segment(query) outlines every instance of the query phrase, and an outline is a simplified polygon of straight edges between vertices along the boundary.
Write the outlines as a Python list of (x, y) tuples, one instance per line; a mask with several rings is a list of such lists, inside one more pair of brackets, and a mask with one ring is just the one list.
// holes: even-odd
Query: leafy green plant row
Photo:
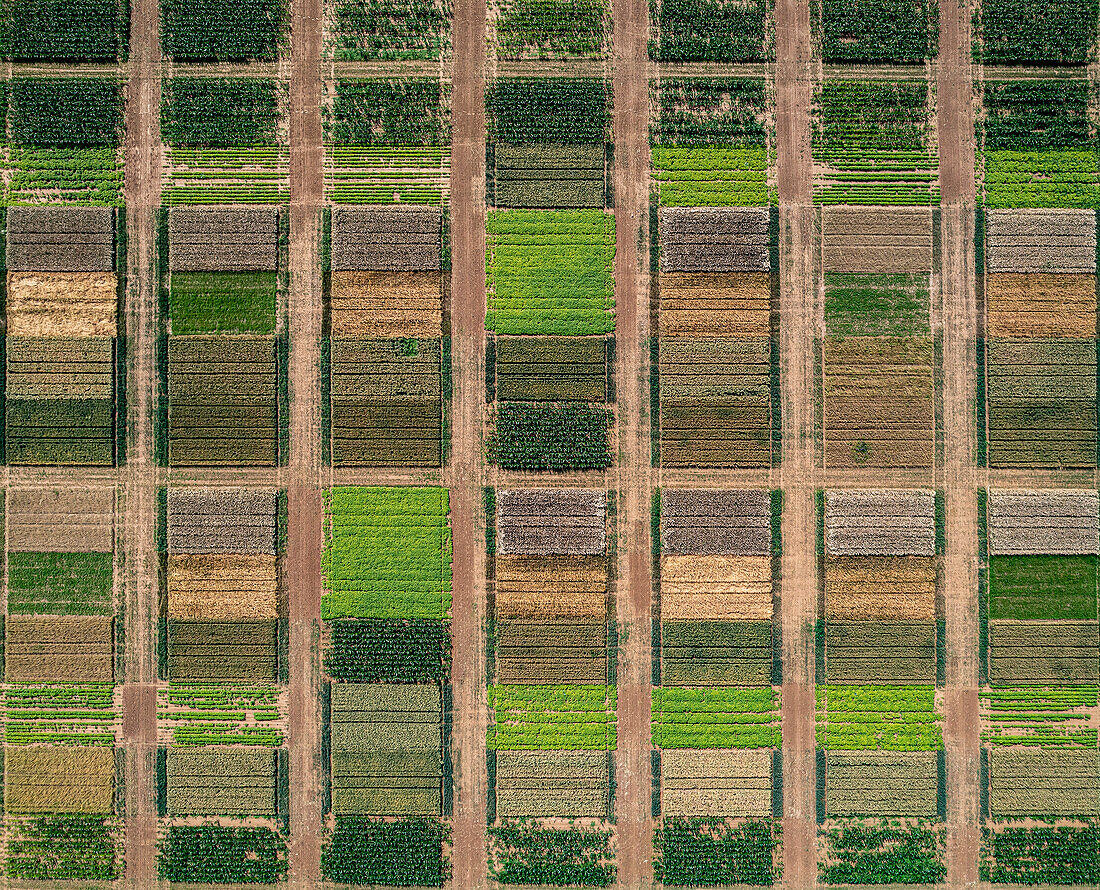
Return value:
[(546, 828), (533, 821), (510, 821), (489, 828), (490, 877), (503, 884), (510, 884), (603, 887), (612, 885), (616, 872), (611, 830), (599, 827)]
[(778, 873), (775, 861), (780, 834), (779, 825), (768, 821), (752, 820), (737, 824), (728, 819), (681, 818), (665, 818), (655, 833), (654, 844), (655, 857), (654, 866), (655, 876), (666, 886), (702, 887), (736, 885), (771, 886)]
[(1100, 702), (1097, 685), (1083, 686), (993, 686), (982, 690), (981, 697), (983, 712), (983, 740), (992, 745), (1018, 745), (1050, 747), (1082, 747), (1095, 749), (1097, 742), (1097, 729), (1092, 724), (1090, 713)]
[(489, 729), (488, 744), (489, 750), (613, 750), (616, 745), (616, 723), (617, 691), (615, 686), (576, 684), (556, 685), (492, 685), (488, 689), (489, 707), (493, 716)]
[(781, 746), (777, 695), (771, 687), (757, 688), (723, 687), (708, 688), (654, 687), (652, 697), (652, 738), (654, 747), (667, 749), (682, 748), (756, 748)]
[(935, 710), (935, 686), (914, 684), (910, 685), (830, 685), (817, 687), (817, 745), (826, 750), (874, 750), (907, 751), (937, 750), (943, 747), (942, 732), (939, 723), (940, 716)]

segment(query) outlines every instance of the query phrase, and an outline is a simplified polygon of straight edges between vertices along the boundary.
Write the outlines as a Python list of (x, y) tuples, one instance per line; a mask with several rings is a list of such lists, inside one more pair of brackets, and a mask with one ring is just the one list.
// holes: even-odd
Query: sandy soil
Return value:
[(290, 888), (313, 888), (320, 881), (320, 832), (323, 825), (320, 690), (321, 675), (320, 616), (321, 590), (322, 508), (320, 469), (321, 423), (320, 355), (322, 304), (319, 246), (319, 216), (323, 195), (320, 46), (321, 40), (321, 0), (292, 0), (290, 111), (290, 294), (289, 299), (290, 367), (290, 445), (286, 571), (289, 588), (289, 656), (290, 839), (288, 853), (288, 875)]
[(481, 439), (484, 406), (485, 222), (484, 82), (486, 37), (486, 0), (458, 0), (453, 7), (453, 115), (451, 185), (453, 412), (452, 455), (446, 478), (451, 491), (451, 517), (453, 537), (452, 680), (453, 707), (452, 746), (454, 795), (452, 887), (479, 888), (487, 886), (486, 819), (487, 787), (485, 748), (487, 713), (484, 628), (486, 601), (484, 534), (481, 516), (481, 487), (485, 478)]
[(145, 889), (156, 884), (156, 783), (155, 770), (158, 582), (155, 531), (155, 474), (152, 467), (155, 388), (155, 323), (157, 299), (154, 210), (159, 202), (161, 166), (159, 120), (160, 86), (158, 11), (156, 0), (138, 0), (131, 4), (130, 73), (127, 91), (124, 189), (128, 231), (126, 325), (129, 359), (127, 467), (118, 477), (125, 486), (124, 544), (126, 559), (124, 627), (126, 644), (123, 696), (126, 800), (125, 879), (128, 886)]
[(616, 0), (612, 3), (614, 60), (613, 87), (615, 99), (613, 116), (616, 247), (615, 271), (617, 380), (619, 525), (619, 581), (616, 606), (621, 642), (619, 651), (616, 774), (616, 807), (618, 842), (618, 886), (632, 890), (653, 885), (652, 851), (651, 702), (651, 589), (650, 499), (653, 483), (651, 464), (648, 372), (649, 302), (648, 249), (648, 192), (649, 170), (647, 53), (648, 9), (645, 0)]
[(940, 5), (940, 53), (937, 77), (937, 126), (940, 152), (943, 324), (944, 486), (946, 501), (946, 542), (944, 590), (947, 649), (944, 739), (947, 775), (947, 884), (953, 888), (976, 886), (978, 879), (979, 833), (978, 828), (979, 803), (978, 628), (977, 580), (978, 576), (976, 434), (974, 419), (977, 316), (973, 245), (975, 196), (972, 85), (969, 58), (971, 41), (969, 3), (945, 0)]
[(814, 632), (817, 592), (815, 545), (815, 490), (821, 477), (815, 457), (814, 412), (815, 370), (811, 346), (815, 337), (815, 295), (813, 265), (815, 241), (810, 144), (810, 109), (812, 96), (809, 8), (807, 0), (778, 0), (775, 10), (777, 61), (776, 69), (778, 186), (780, 206), (780, 330), (783, 448), (780, 478), (784, 493), (781, 610), (783, 665), (782, 713), (784, 806), (783, 825), (784, 884), (804, 889), (817, 885), (816, 857)]

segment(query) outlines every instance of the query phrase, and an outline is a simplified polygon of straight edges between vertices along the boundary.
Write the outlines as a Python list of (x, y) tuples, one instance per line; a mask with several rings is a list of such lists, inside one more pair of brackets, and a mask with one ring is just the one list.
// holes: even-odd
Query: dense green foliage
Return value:
[(1100, 8), (1099, 0), (986, 0), (975, 11), (975, 39), (974, 58), (989, 64), (1085, 64), (1094, 57), (1097, 25)]
[(486, 328), (500, 334), (565, 334), (570, 335), (603, 334), (613, 332), (615, 232), (615, 217), (598, 210), (557, 211), (512, 210), (490, 212), (487, 222), (487, 276), (489, 296)]
[(59, 148), (11, 147), (9, 156), (12, 173), (9, 187), (8, 204), (35, 203), (45, 200), (50, 203), (98, 206), (122, 206), (123, 171), (117, 148), (113, 146), (104, 148), (67, 149)]
[(123, 0), (3, 0), (0, 4), (0, 57), (16, 61), (91, 62), (112, 61), (126, 54), (129, 38), (128, 3)]
[(8, 614), (38, 614), (79, 615), (112, 614), (113, 568), (113, 553), (22, 552), (14, 551), (8, 555)]
[(1081, 208), (1100, 208), (1100, 157), (1090, 148), (1082, 150), (986, 150), (983, 154), (984, 170), (985, 206), (989, 208), (1074, 207)]
[(596, 56), (604, 50), (609, 32), (609, 5), (606, 0), (505, 0), (494, 23), (498, 58), (585, 56)]
[(337, 145), (376, 146), (436, 146), (449, 142), (449, 124), (441, 98), (440, 80), (431, 78), (343, 80), (337, 82), (336, 96), (331, 113), (326, 114), (326, 138)]
[(654, 687), (652, 695), (652, 741), (656, 748), (746, 748), (781, 747), (777, 697), (771, 688), (722, 687), (718, 688), (694, 687)]
[(14, 145), (69, 147), (116, 146), (120, 140), (123, 122), (122, 82), (106, 78), (18, 78), (11, 79), (9, 90), (8, 131), (10, 140)]
[(338, 681), (374, 683), (384, 682), (415, 683), (445, 680), (449, 674), (450, 654), (449, 623), (439, 620), (417, 619), (336, 620), (329, 625), (331, 644), (325, 656), (325, 669), (329, 676)]
[(610, 413), (607, 409), (579, 403), (502, 403), (497, 410), (496, 461), (504, 469), (553, 471), (603, 469), (611, 465), (608, 436)]
[(122, 864), (118, 843), (112, 828), (102, 816), (62, 815), (8, 821), (7, 862), (7, 875), (15, 879), (42, 881), (80, 880), (111, 881), (121, 876)]
[(823, 61), (831, 63), (874, 63), (919, 64), (936, 55), (938, 40), (938, 6), (935, 0), (823, 0), (821, 8), (815, 3), (810, 6), (821, 40)]
[(423, 60), (438, 59), (448, 39), (450, 3), (443, 0), (428, 2), (421, 0), (336, 0), (333, 11), (335, 16), (334, 57), (342, 61), (402, 60)]
[(930, 283), (928, 273), (886, 273), (870, 274), (825, 272), (825, 319), (828, 336), (901, 336), (928, 335), (930, 331)]
[(232, 61), (247, 60), (276, 61), (287, 30), (287, 0), (161, 0), (161, 42), (165, 55), (179, 61)]
[(985, 117), (980, 126), (979, 140), (984, 150), (1030, 150), (1054, 148), (1093, 147), (1087, 110), (1090, 86), (1086, 81), (1056, 80), (1022, 80), (985, 83), (983, 99)]
[(655, 25), (649, 43), (649, 59), (660, 62), (755, 62), (765, 60), (765, 38), (764, 27), (766, 4), (764, 0), (650, 0), (650, 21)]
[(328, 882), (357, 885), (412, 886), (442, 886), (449, 873), (449, 868), (443, 857), (443, 845), (449, 831), (438, 821), (427, 819), (405, 819), (387, 822), (341, 816), (337, 816), (335, 830), (323, 849), (321, 859), (322, 877)]
[(1032, 555), (995, 555), (990, 558), (989, 573), (989, 618), (1019, 620), (1097, 620), (1097, 557), (1093, 555), (1064, 556)]
[(237, 334), (273, 334), (275, 329), (276, 272), (173, 272), (170, 281), (170, 301), (171, 335), (181, 335), (214, 333)]
[(580, 79), (554, 78), (544, 79), (522, 78), (501, 78), (487, 85), (485, 99), (488, 132), (491, 138), (503, 142), (598, 143), (609, 138), (611, 97), (609, 84), (604, 80), (592, 78)]
[(830, 685), (817, 687), (817, 745), (827, 750), (882, 750), (905, 751), (937, 750), (943, 747), (939, 716), (935, 711), (935, 688), (930, 685)]
[(286, 875), (286, 840), (278, 833), (268, 828), (245, 828), (205, 825), (201, 826), (173, 826), (169, 828), (160, 851), (159, 870), (161, 879), (176, 882), (217, 883), (275, 883)]
[(492, 750), (612, 750), (616, 747), (617, 731), (616, 719), (617, 691), (615, 686), (580, 684), (534, 685), (490, 685), (487, 700), (493, 716), (488, 735), (488, 747)]
[(1092, 822), (1082, 826), (1051, 826), (982, 828), (981, 880), (999, 884), (1042, 885), (1049, 884), (1090, 886), (1100, 884), (1100, 823)]
[(220, 148), (271, 144), (276, 138), (278, 111), (277, 85), (274, 80), (258, 79), (173, 78), (165, 81), (161, 114), (162, 138), (170, 146)]
[(651, 143), (663, 146), (704, 146), (729, 147), (745, 145), (763, 145), (766, 138), (765, 119), (767, 100), (764, 80), (757, 78), (730, 78), (672, 77), (660, 79), (658, 98), (659, 105), (657, 118), (651, 129)]
[(655, 876), (666, 886), (706, 887), (720, 885), (771, 886), (775, 879), (774, 856), (776, 845), (772, 824), (766, 821), (748, 821), (736, 826), (719, 819), (689, 818), (666, 818), (655, 833)]
[(336, 618), (409, 618), (442, 619), (450, 607), (452, 542), (449, 524), (449, 496), (446, 488), (382, 487), (336, 487), (325, 492), (326, 532), (322, 563), (325, 591), (322, 601), (322, 617), (329, 621)]
[(877, 825), (843, 824), (829, 827), (826, 832), (827, 863), (819, 865), (819, 879), (826, 884), (936, 884), (946, 876), (943, 828), (923, 825), (899, 828)]
[(814, 150), (847, 151), (863, 149), (903, 150), (920, 150), (928, 147), (931, 132), (928, 117), (928, 84), (924, 81), (864, 81), (831, 79), (823, 82), (818, 98), (819, 112), (814, 119)]
[(536, 823), (516, 821), (489, 828), (490, 862), (490, 876), (502, 884), (537, 884), (555, 886), (579, 885), (593, 887), (610, 886), (614, 881), (616, 872), (610, 830), (552, 829), (539, 827)]

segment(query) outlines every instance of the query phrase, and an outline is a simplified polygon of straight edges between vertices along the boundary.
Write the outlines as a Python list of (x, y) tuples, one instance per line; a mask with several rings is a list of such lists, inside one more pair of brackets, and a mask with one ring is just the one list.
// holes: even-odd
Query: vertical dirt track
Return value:
[(652, 853), (651, 700), (651, 602), (652, 576), (649, 514), (653, 477), (651, 465), (648, 370), (649, 307), (648, 254), (649, 113), (647, 60), (648, 10), (646, 0), (613, 0), (614, 92), (613, 132), (616, 241), (615, 284), (616, 310), (617, 404), (619, 443), (617, 483), (619, 500), (618, 517), (619, 563), (616, 610), (620, 636), (617, 684), (616, 810), (618, 839), (618, 886), (631, 890), (653, 885)]
[(815, 458), (814, 387), (815, 294), (813, 264), (815, 237), (810, 140), (810, 115), (812, 89), (809, 0), (778, 0), (775, 9), (778, 194), (780, 209), (780, 336), (782, 403), (782, 460), (780, 475), (784, 498), (781, 603), (783, 670), (782, 705), (783, 770), (783, 883), (790, 888), (811, 888), (817, 885), (814, 634), (817, 593), (815, 495), (821, 475)]
[(481, 425), (484, 408), (485, 228), (485, 135), (484, 92), (486, 37), (486, 0), (456, 0), (453, 9), (453, 60), (451, 201), (452, 287), (451, 319), (453, 384), (451, 463), (445, 478), (450, 488), (453, 543), (452, 660), (453, 723), (451, 740), (454, 790), (452, 887), (463, 890), (487, 886), (486, 816), (487, 780), (485, 752), (487, 720), (486, 670), (484, 629), (486, 602), (484, 530), (481, 518), (481, 490), (485, 476), (481, 440)]
[(970, 49), (970, 8), (966, 0), (942, 0), (940, 7), (940, 51), (937, 76), (937, 123), (940, 155), (943, 322), (944, 485), (946, 506), (945, 613), (947, 646), (944, 738), (947, 776), (947, 885), (952, 888), (976, 887), (978, 881), (979, 751), (978, 668), (978, 573), (976, 437), (975, 417), (977, 312), (974, 263), (975, 158)]
[(125, 884), (142, 890), (156, 885), (156, 714), (158, 583), (156, 539), (156, 481), (153, 428), (157, 380), (155, 354), (158, 299), (155, 212), (159, 202), (161, 181), (159, 8), (157, 0), (131, 0), (130, 75), (127, 87), (124, 190), (128, 239), (125, 331), (128, 359), (126, 470), (119, 475), (126, 492), (121, 506), (125, 509), (124, 539), (115, 544), (124, 548), (126, 559), (125, 585), (123, 698), (125, 767)]
[(320, 682), (320, 629), (322, 522), (322, 503), (320, 486), (321, 410), (320, 361), (322, 301), (319, 254), (319, 218), (323, 195), (320, 47), (321, 39), (321, 0), (291, 0), (290, 165), (290, 290), (289, 305), (290, 443), (286, 572), (289, 588), (289, 696), (290, 840), (288, 854), (288, 874), (290, 888), (313, 888), (320, 883), (320, 834), (323, 820), (322, 805)]

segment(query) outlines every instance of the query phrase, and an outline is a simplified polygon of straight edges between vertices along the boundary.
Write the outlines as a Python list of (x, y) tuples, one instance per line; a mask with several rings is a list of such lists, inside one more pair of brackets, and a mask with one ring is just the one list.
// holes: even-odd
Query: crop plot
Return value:
[(1098, 10), (1096, 0), (1070, 0), (1054, 4), (1041, 0), (987, 0), (974, 16), (975, 29), (974, 60), (989, 65), (1083, 65), (1093, 60), (1096, 52), (1096, 30), (1094, 26)]
[(652, 162), (660, 206), (665, 207), (723, 206), (760, 206), (774, 199), (774, 185), (769, 180), (769, 154), (773, 149), (766, 113), (767, 107), (764, 81), (756, 79), (729, 79), (664, 77), (654, 82), (650, 91), (655, 93), (656, 117), (650, 128)]
[(160, 842), (158, 866), (161, 879), (173, 882), (273, 884), (286, 876), (286, 839), (280, 831), (267, 827), (210, 824), (204, 825), (175, 824), (168, 827)]
[[(591, 855), (596, 857), (613, 811), (612, 791), (616, 740), (615, 632), (608, 560), (608, 497), (605, 491), (573, 489), (512, 489), (492, 491), (486, 498), (487, 518), (493, 530), (489, 689), (490, 815), (491, 854), (503, 880), (545, 879), (553, 874), (568, 875), (570, 881), (592, 878), (583, 863), (595, 864), (588, 856), (573, 859), (588, 842), (596, 845)], [(560, 829), (561, 819), (576, 820), (567, 832)]]
[(444, 384), (450, 377), (443, 335), (443, 258), (441, 254), (442, 215), (438, 210), (337, 207), (332, 211), (332, 299), (329, 382), (332, 463), (336, 465), (405, 466), (440, 466), (443, 458)]
[(490, 39), (498, 59), (599, 58), (609, 53), (611, 40), (611, 8), (607, 0), (495, 0), (491, 10), (492, 32)]
[(257, 78), (176, 77), (164, 80), (161, 119), (165, 161), (162, 198), (164, 206), (206, 204), (285, 204), (289, 200), (287, 126), (281, 117), (286, 98), (276, 80)]
[(325, 154), (325, 192), (327, 200), (335, 204), (404, 204), (427, 205), (443, 208), (449, 199), (450, 137), (449, 85), (438, 78), (340, 80), (335, 83), (335, 93), (325, 106), (324, 126)]
[(886, 205), (909, 205), (926, 206), (939, 204), (937, 141), (933, 125), (935, 98), (927, 81), (868, 81), (827, 79), (822, 82), (815, 97), (812, 144), (814, 160), (814, 202), (819, 204)]
[[(486, 88), (486, 117), (492, 156), (488, 169), (487, 203), (498, 208), (518, 207), (537, 208), (604, 208), (607, 204), (605, 158), (610, 137), (610, 84), (601, 79), (562, 79), (506, 78), (493, 81)], [(548, 223), (555, 218), (545, 214), (542, 218)]]
[(990, 810), (995, 817), (1011, 817), (1027, 815), (1052, 816), (1100, 816), (1100, 753), (1094, 750), (1029, 751), (995, 748), (990, 752), (989, 773)]
[(337, 61), (385, 61), (436, 60), (449, 51), (451, 4), (445, 0), (434, 0), (430, 3), (420, 3), (413, 0), (387, 0), (369, 5), (353, 0), (329, 0), (326, 4), (331, 16), (331, 24), (324, 34), (324, 53)]
[(338, 683), (332, 686), (332, 722), (331, 727), (333, 812), (338, 816), (439, 816), (442, 812), (441, 786), (443, 779), (442, 701), (439, 686)]
[(113, 466), (116, 458), (116, 320), (119, 283), (115, 265), (116, 244), (115, 213), (111, 208), (13, 207), (7, 211), (7, 278), (11, 296), (7, 308), (5, 428), (8, 463), (37, 465), (66, 464)]
[(276, 767), (274, 752), (267, 750), (240, 750), (211, 748), (200, 751), (174, 749), (168, 752), (166, 760), (167, 790), (167, 809), (170, 816), (273, 816), (275, 812), (275, 789)]
[(747, 884), (757, 886), (771, 886), (778, 873), (778, 861), (781, 851), (778, 835), (770, 821), (668, 817), (655, 832), (655, 875), (667, 885), (712, 886)]
[(277, 336), (277, 306), (286, 283), (281, 279), (280, 232), (286, 222), (276, 210), (255, 208), (176, 208), (168, 211), (168, 295), (167, 382), (168, 398), (167, 439), (168, 460), (171, 465), (271, 465), (278, 460), (281, 391), (278, 357), (285, 347)]
[(830, 820), (818, 838), (819, 881), (829, 885), (858, 885), (870, 883), (933, 884), (944, 881), (947, 871), (945, 856), (945, 831), (942, 823), (921, 819), (850, 818), (841, 820)]
[(168, 493), (167, 603), (168, 675), (171, 682), (274, 681), (276, 674), (276, 650), (278, 607), (276, 557), (276, 492), (267, 491), (209, 490), (173, 490)]
[(449, 700), (451, 551), (448, 490), (439, 488), (343, 488), (326, 491), (322, 615), (329, 631), (324, 666), (331, 680), (330, 773), (336, 828), (322, 853), (322, 872), (332, 880), (430, 881), (444, 869), (442, 846), (447, 830), (440, 820), (450, 796), (444, 702)]
[(287, 38), (288, 20), (286, 0), (188, 0), (166, 0), (161, 10), (161, 38), (165, 54), (176, 62), (276, 61)]
[(977, 125), (978, 151), (977, 155), (979, 187), (984, 191), (983, 202), (987, 208), (1095, 208), (1100, 200), (1100, 175), (1097, 170), (1094, 140), (1088, 118), (1089, 84), (1083, 79), (1066, 78), (1055, 80), (988, 81), (983, 84), (981, 117)]
[(1096, 461), (1096, 380), (1095, 317), (1096, 223), (1092, 210), (989, 210), (985, 223), (987, 292), (986, 407), (990, 465), (994, 467), (1091, 467)]
[(5, 810), (12, 814), (108, 814), (112, 813), (115, 772), (115, 754), (111, 747), (60, 747), (29, 746), (8, 748), (5, 752)]
[(3, 25), (0, 29), (0, 58), (18, 62), (110, 62), (126, 56), (129, 42), (129, 5), (121, 0), (82, 0), (59, 7), (48, 0), (7, 0), (2, 7)]
[(243, 684), (171, 684), (158, 695), (158, 719), (161, 729), (161, 743), (174, 745), (181, 749), (209, 746), (245, 745), (278, 748), (283, 746), (285, 719), (285, 695), (275, 686), (255, 686)]
[[(671, 876), (688, 872), (678, 845), (668, 846), (670, 837), (695, 848), (701, 860), (690, 868), (701, 873), (735, 878), (748, 873), (772, 873), (772, 817), (777, 815), (773, 755), (781, 746), (779, 727), (779, 695), (773, 687), (773, 626), (772, 553), (777, 541), (770, 491), (665, 489), (660, 492), (660, 623), (655, 629), (656, 662), (651, 721), (654, 752), (654, 815), (661, 817), (657, 843), (665, 845), (661, 866)], [(725, 838), (725, 844), (707, 844), (712, 837)]]
[(665, 208), (659, 214), (661, 264), (658, 359), (661, 462), (667, 467), (769, 467), (772, 455), (771, 226), (767, 210), (735, 209)]
[(908, 0), (900, 4), (885, 0), (858, 0), (852, 3), (841, 0), (826, 0), (820, 5), (811, 5), (814, 29), (820, 43), (822, 59), (827, 63), (920, 64), (937, 55), (939, 25), (937, 4), (928, 0)]
[(765, 26), (767, 4), (762, 0), (739, 2), (735, 0), (653, 0), (650, 4), (650, 25), (649, 56), (653, 62), (761, 62), (771, 57), (773, 50), (768, 44)]

